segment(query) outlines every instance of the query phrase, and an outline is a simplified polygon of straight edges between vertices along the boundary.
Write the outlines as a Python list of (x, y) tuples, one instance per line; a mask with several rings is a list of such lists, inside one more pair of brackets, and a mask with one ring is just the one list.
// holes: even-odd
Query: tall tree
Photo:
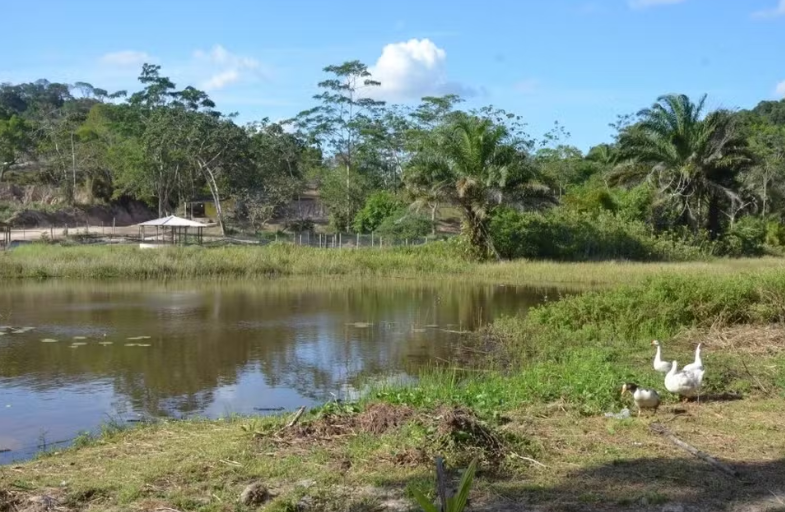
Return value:
[(518, 197), (514, 193), (531, 183), (531, 169), (526, 166), (526, 148), (521, 146), (516, 133), (503, 124), (496, 123), (492, 118), (469, 114), (462, 114), (437, 130), (432, 141), (413, 159), (412, 164), (407, 171), (406, 182), (412, 192), (426, 191), (429, 195), (436, 191), (461, 210), (463, 229), (472, 247), (481, 253), (493, 254), (498, 257), (488, 230), (488, 222), (495, 206)]
[(649, 178), (658, 186), (660, 193), (673, 203), (682, 219), (696, 231), (704, 227), (714, 239), (721, 234), (721, 211), (740, 202), (738, 175), (753, 164), (745, 139), (740, 135), (732, 115), (726, 111), (714, 111), (704, 116), (706, 95), (694, 103), (685, 95), (667, 95), (659, 98), (653, 106), (638, 113), (638, 121), (620, 133), (619, 143), (625, 163), (621, 164), (616, 175), (619, 180)]
[(22, 118), (14, 114), (8, 119), (4, 119), (0, 118), (0, 181), (1, 183), (6, 172), (32, 150), (33, 143), (32, 132), (32, 126)]

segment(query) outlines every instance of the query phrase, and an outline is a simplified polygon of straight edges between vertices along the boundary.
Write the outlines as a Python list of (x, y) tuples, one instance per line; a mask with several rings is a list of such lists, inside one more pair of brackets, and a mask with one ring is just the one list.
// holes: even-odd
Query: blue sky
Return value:
[(313, 105), (312, 98), (324, 66), (358, 58), (373, 68), (384, 87), (374, 94), (396, 102), (411, 102), (423, 95), (458, 91), (468, 96), (468, 106), (492, 104), (522, 115), (537, 138), (558, 120), (572, 135), (568, 142), (584, 149), (609, 138), (615, 115), (633, 112), (652, 103), (663, 92), (708, 93), (710, 107), (750, 108), (760, 101), (785, 97), (785, 0), (488, 0), (484, 1), (368, 0), (137, 0), (129, 2), (98, 0), (28, 0), (8, 3), (2, 8), (5, 40), (16, 42), (0, 54), (0, 82), (30, 81), (40, 78), (65, 82), (86, 81), (109, 90), (134, 89), (142, 61), (156, 62), (179, 86), (192, 85), (207, 89), (223, 111), (237, 111), (241, 122), (285, 118)]

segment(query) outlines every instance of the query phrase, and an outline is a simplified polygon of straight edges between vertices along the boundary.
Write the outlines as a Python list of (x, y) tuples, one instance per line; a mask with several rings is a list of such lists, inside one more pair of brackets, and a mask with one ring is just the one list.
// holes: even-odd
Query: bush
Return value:
[(735, 257), (748, 256), (760, 256), (764, 254), (764, 248), (767, 238), (767, 228), (766, 221), (758, 217), (746, 216), (740, 219), (733, 224), (723, 238), (721, 246), (724, 255)]
[(368, 197), (362, 209), (355, 215), (352, 227), (356, 233), (368, 233), (376, 231), (382, 224), (386, 220), (402, 208), (402, 202), (391, 193), (386, 191), (380, 191), (372, 194)]
[(398, 240), (420, 238), (424, 237), (431, 233), (432, 229), (432, 223), (430, 219), (422, 215), (410, 212), (406, 209), (400, 209), (395, 212), (383, 220), (376, 230), (379, 235), (385, 237), (390, 237)]
[(625, 220), (609, 211), (589, 213), (557, 208), (545, 213), (522, 213), (510, 208), (499, 208), (491, 219), (490, 228), (495, 246), (501, 257), (508, 259), (520, 258), (568, 261), (578, 261), (612, 259), (624, 259), (640, 261), (680, 261), (698, 259), (707, 255), (700, 247), (692, 247), (670, 236), (654, 236), (643, 222)]

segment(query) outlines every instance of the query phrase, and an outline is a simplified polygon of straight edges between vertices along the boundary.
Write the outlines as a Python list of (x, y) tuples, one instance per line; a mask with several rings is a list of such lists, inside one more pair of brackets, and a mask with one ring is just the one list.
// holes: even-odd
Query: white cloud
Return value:
[(208, 91), (215, 91), (248, 78), (258, 77), (262, 73), (260, 63), (255, 59), (249, 57), (233, 54), (220, 45), (216, 45), (209, 51), (196, 50), (193, 55), (196, 67), (200, 75), (204, 76), (205, 72), (209, 75), (201, 80), (200, 87)]
[(757, 11), (752, 14), (752, 17), (757, 18), (772, 18), (781, 16), (785, 16), (785, 0), (779, 0), (779, 3), (774, 8)]
[(678, 4), (683, 2), (687, 0), (628, 0), (628, 4), (631, 8), (636, 9), (642, 9), (659, 6), (668, 5)]
[(785, 99), (785, 81), (783, 81), (776, 85), (775, 92), (777, 96), (782, 98)]
[(148, 54), (144, 52), (129, 50), (114, 52), (103, 55), (100, 59), (100, 63), (108, 65), (127, 67), (137, 67), (147, 62), (151, 62), (155, 60)]
[(444, 49), (440, 48), (430, 40), (425, 38), (389, 44), (385, 46), (376, 64), (369, 68), (373, 79), (379, 81), (382, 85), (371, 90), (367, 94), (376, 98), (394, 101), (416, 100), (428, 95), (439, 95), (453, 93), (464, 95), (472, 95), (476, 92), (460, 84), (448, 81), (446, 65), (447, 54)]

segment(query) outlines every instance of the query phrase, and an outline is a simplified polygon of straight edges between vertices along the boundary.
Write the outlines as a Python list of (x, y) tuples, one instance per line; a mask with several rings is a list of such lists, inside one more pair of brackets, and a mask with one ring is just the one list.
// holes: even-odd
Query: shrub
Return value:
[(734, 257), (749, 256), (761, 256), (764, 252), (764, 247), (767, 237), (767, 228), (766, 221), (758, 217), (746, 216), (740, 219), (733, 224), (723, 238), (721, 247), (723, 254)]
[(643, 222), (626, 220), (608, 211), (590, 213), (558, 208), (545, 213), (522, 213), (509, 208), (499, 208), (491, 219), (490, 228), (495, 246), (501, 257), (509, 259), (520, 258), (574, 261), (613, 259), (624, 259), (640, 261), (651, 260), (695, 260), (707, 254), (699, 247), (692, 247), (671, 236), (655, 236)]
[(402, 202), (391, 193), (386, 191), (380, 191), (372, 194), (368, 197), (362, 209), (355, 215), (352, 227), (356, 233), (369, 233), (377, 230), (382, 224), (386, 220), (403, 207)]
[(378, 234), (384, 237), (389, 237), (400, 240), (405, 239), (421, 238), (426, 236), (432, 232), (432, 223), (430, 219), (422, 215), (410, 212), (406, 209), (400, 209), (395, 212), (383, 220), (376, 230)]

